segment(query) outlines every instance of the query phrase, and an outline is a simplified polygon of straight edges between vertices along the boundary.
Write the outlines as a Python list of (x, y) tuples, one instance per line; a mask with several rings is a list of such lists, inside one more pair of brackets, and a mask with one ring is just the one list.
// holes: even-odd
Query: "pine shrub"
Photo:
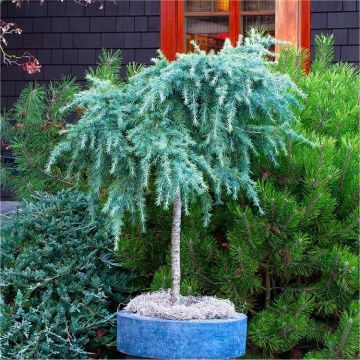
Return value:
[(360, 306), (359, 301), (353, 301), (347, 309), (343, 311), (339, 324), (336, 331), (328, 332), (327, 331), (323, 337), (324, 341), (324, 348), (319, 351), (312, 351), (306, 354), (305, 359), (343, 359), (358, 358), (359, 350), (359, 336)]
[(112, 250), (113, 241), (106, 227), (104, 218), (96, 208), (90, 214), (88, 202), (83, 194), (62, 192), (57, 195), (42, 195), (38, 201), (27, 205), (2, 225), (1, 256), (1, 313), (0, 317), (1, 335), (1, 357), (20, 359), (49, 358), (87, 358), (95, 356), (104, 356), (115, 349), (115, 313), (118, 305), (128, 301), (133, 291), (135, 276), (125, 270), (117, 260)]
[(66, 77), (58, 81), (52, 82), (48, 88), (37, 83), (29, 83), (21, 93), (13, 108), (3, 116), (2, 121), (3, 140), (8, 143), (16, 162), (8, 166), (3, 166), (1, 172), (1, 182), (7, 189), (11, 190), (16, 198), (29, 200), (34, 192), (38, 191), (55, 192), (74, 185), (71, 181), (65, 180), (61, 170), (61, 166), (55, 167), (51, 173), (46, 173), (45, 168), (50, 152), (59, 141), (65, 125), (66, 119), (69, 114), (68, 110), (64, 112), (59, 111), (74, 95), (79, 89), (74, 80)]

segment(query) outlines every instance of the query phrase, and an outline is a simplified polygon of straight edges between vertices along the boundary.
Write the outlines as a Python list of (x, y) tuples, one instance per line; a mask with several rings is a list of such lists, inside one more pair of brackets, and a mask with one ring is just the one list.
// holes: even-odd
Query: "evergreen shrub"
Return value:
[(261, 213), (255, 183), (252, 178), (251, 158), (264, 158), (266, 162), (276, 163), (279, 155), (286, 150), (286, 139), (304, 139), (293, 130), (295, 121), (293, 110), (300, 107), (302, 94), (288, 76), (272, 70), (274, 63), (268, 59), (272, 54), (268, 49), (275, 41), (252, 30), (247, 38), (240, 38), (235, 47), (227, 38), (221, 51), (205, 53), (195, 44), (194, 53), (178, 54), (176, 61), (169, 61), (162, 54), (122, 87), (94, 76), (87, 76), (93, 83), (92, 87), (78, 94), (67, 108), (83, 108), (82, 117), (76, 124), (68, 126), (66, 137), (52, 152), (47, 170), (51, 172), (52, 166), (67, 157), (72, 158), (67, 170), (75, 178), (86, 176), (92, 197), (97, 198), (105, 193), (104, 210), (112, 220), (112, 227), (118, 241), (127, 214), (139, 221), (145, 232), (149, 200), (165, 211), (173, 205), (172, 248), (172, 278), (171, 295), (174, 301), (179, 301), (180, 285), (180, 248), (181, 214), (189, 215), (190, 206), (197, 201), (201, 202), (204, 224), (208, 224), (213, 205), (222, 203), (225, 196), (237, 200), (240, 194), (251, 200)]
[(15, 159), (13, 164), (1, 167), (1, 181), (3, 186), (11, 191), (17, 199), (25, 199), (30, 200), (33, 193), (37, 191), (42, 191), (54, 193), (63, 189), (73, 186), (72, 182), (64, 179), (60, 165), (49, 174), (44, 171), (50, 152), (59, 141), (64, 128), (69, 111), (61, 112), (60, 110), (74, 95), (79, 89), (74, 80), (64, 76), (61, 80), (50, 83), (49, 87), (35, 83), (29, 83), (21, 93), (13, 108), (8, 111), (2, 118), (2, 138), (8, 145)]
[(106, 228), (105, 220), (97, 208), (93, 208), (91, 213), (85, 196), (79, 193), (62, 192), (57, 195), (42, 195), (38, 201), (27, 205), (2, 225), (1, 256), (1, 313), (0, 317), (1, 335), (1, 357), (20, 359), (49, 358), (87, 358), (95, 356), (104, 356), (115, 349), (115, 313), (118, 305), (128, 301), (133, 291), (135, 276), (124, 269), (114, 256), (112, 249), (113, 241)]

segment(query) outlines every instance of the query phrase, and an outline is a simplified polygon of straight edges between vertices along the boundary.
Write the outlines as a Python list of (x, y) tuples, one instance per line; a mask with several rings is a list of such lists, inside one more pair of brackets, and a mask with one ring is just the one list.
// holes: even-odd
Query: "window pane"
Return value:
[(212, 1), (210, 0), (189, 0), (185, 1), (185, 11), (188, 12), (211, 12), (212, 5)]
[(185, 3), (185, 12), (228, 12), (229, 10), (229, 0), (186, 0)]
[(273, 36), (275, 36), (275, 16), (273, 15), (255, 15), (251, 16), (243, 16), (242, 19), (242, 34), (246, 34), (250, 29), (251, 28), (260, 29), (258, 30), (263, 29), (269, 34)]
[(242, 11), (275, 11), (275, 0), (242, 0), (241, 3)]
[(214, 11), (219, 12), (228, 12), (229, 10), (229, 0), (214, 0), (213, 6), (214, 10)]
[(217, 17), (186, 17), (185, 28), (185, 46), (186, 52), (192, 51), (193, 47), (190, 43), (191, 40), (195, 40), (202, 50), (208, 51), (212, 49), (217, 50), (221, 49), (225, 40), (225, 39), (229, 37), (229, 17), (215, 16)]

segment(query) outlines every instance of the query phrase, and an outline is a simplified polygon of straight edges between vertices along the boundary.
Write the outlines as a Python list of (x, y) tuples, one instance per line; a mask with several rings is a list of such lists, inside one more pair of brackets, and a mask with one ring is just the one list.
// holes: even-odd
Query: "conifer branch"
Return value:
[(353, 324), (353, 319), (350, 318), (347, 322), (339, 343), (338, 347), (336, 349), (336, 356), (333, 358), (342, 358), (344, 357), (343, 352), (343, 350), (345, 346), (349, 335)]
[(245, 212), (242, 212), (242, 216), (243, 222), (245, 226), (246, 232), (247, 230), (248, 240), (251, 245), (253, 249), (255, 249), (255, 245), (252, 240), (252, 234), (250, 225), (246, 216)]
[(341, 169), (341, 173), (339, 185), (339, 190), (340, 196), (342, 196), (344, 188), (344, 181), (345, 177), (349, 164), (350, 157), (352, 153), (352, 149), (353, 150), (351, 145), (350, 143), (347, 149), (345, 157), (342, 168)]
[(329, 297), (330, 293), (330, 289), (331, 285), (334, 280), (333, 279), (336, 274), (337, 270), (338, 263), (340, 258), (340, 256), (338, 253), (332, 263), (331, 270), (329, 273), (327, 284), (327, 297)]

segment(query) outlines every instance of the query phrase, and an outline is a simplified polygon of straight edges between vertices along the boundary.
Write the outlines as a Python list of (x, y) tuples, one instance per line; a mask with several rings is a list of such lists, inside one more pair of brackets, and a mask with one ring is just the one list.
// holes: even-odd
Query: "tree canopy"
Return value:
[(147, 195), (152, 191), (157, 205), (167, 209), (180, 193), (186, 214), (192, 201), (200, 200), (207, 222), (213, 202), (220, 203), (224, 195), (237, 199), (241, 193), (252, 200), (255, 206), (260, 207), (254, 182), (251, 178), (251, 156), (264, 156), (274, 163), (279, 152), (285, 151), (286, 136), (295, 137), (293, 109), (300, 106), (299, 99), (301, 93), (287, 75), (280, 74), (273, 70), (272, 53), (268, 50), (274, 39), (252, 32), (248, 39), (241, 38), (234, 48), (228, 40), (219, 52), (204, 53), (194, 44), (194, 53), (178, 54), (176, 61), (169, 62), (161, 53), (152, 66), (145, 68), (123, 85), (91, 76), (92, 85), (88, 90), (82, 91), (68, 107), (81, 109), (82, 116), (79, 122), (70, 126), (65, 140), (54, 150), (49, 163), (49, 167), (65, 153), (70, 154), (69, 175), (87, 176), (93, 195), (106, 191), (107, 196), (104, 210), (111, 214), (115, 233), (119, 233), (123, 222), (123, 215), (128, 212), (145, 224), (145, 207)]

